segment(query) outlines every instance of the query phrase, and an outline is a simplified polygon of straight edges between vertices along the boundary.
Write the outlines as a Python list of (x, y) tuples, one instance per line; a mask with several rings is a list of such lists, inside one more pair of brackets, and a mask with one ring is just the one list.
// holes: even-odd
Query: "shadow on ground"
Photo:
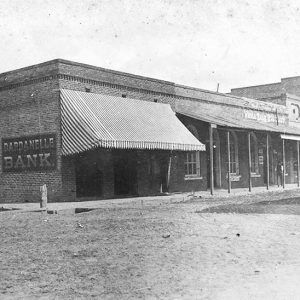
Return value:
[(284, 199), (272, 201), (262, 201), (257, 203), (251, 204), (233, 204), (210, 207), (200, 211), (196, 211), (196, 213), (226, 213), (249, 214), (275, 214), (296, 215), (300, 215), (300, 198), (287, 198), (289, 199)]
[(19, 210), (18, 208), (8, 208), (0, 207), (0, 212), (4, 212), (8, 211)]

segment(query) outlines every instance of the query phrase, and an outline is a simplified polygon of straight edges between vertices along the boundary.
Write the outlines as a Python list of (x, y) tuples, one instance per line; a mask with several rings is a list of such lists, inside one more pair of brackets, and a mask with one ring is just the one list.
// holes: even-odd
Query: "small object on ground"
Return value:
[(84, 228), (84, 226), (80, 223), (78, 221), (77, 226), (77, 227), (82, 228)]
[(260, 271), (259, 270), (255, 270), (255, 273), (260, 273)]
[(240, 234), (238, 233), (235, 235), (238, 237), (240, 237)]
[(228, 237), (226, 236), (224, 237), (222, 238), (224, 239), (228, 239)]
[(45, 183), (44, 185), (40, 186), (41, 199), (40, 200), (40, 208), (46, 210), (47, 208), (47, 187)]
[(170, 236), (170, 234), (165, 234), (161, 236), (164, 238), (169, 238)]

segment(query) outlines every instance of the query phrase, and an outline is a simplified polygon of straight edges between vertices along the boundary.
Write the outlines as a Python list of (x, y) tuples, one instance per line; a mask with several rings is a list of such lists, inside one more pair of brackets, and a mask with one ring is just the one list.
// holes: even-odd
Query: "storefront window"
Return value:
[[(185, 178), (195, 178), (200, 177), (200, 152), (195, 152), (197, 151), (193, 152), (190, 152), (186, 153), (185, 166)], [(198, 132), (195, 126), (190, 124), (187, 127), (192, 134), (199, 140), (199, 137)]]
[(198, 152), (189, 152), (187, 153), (186, 154), (185, 169), (185, 173), (186, 177), (199, 177), (200, 175), (200, 153)]

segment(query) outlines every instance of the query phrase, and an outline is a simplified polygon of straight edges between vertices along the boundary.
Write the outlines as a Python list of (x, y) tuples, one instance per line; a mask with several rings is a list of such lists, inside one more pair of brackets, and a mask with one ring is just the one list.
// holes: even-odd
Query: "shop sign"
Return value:
[(6, 138), (2, 139), (2, 168), (3, 172), (11, 172), (34, 171), (40, 171), (51, 170), (56, 168), (56, 138), (55, 134), (48, 134), (46, 135), (39, 135), (22, 137), (14, 138)]
[[(239, 175), (231, 173), (230, 176), (230, 181), (232, 182), (236, 182), (240, 181), (241, 175)], [(228, 172), (226, 175), (226, 179), (228, 180)]]
[(243, 111), (244, 113), (244, 118), (249, 119), (250, 119), (266, 123), (270, 123), (268, 122), (274, 123), (285, 124), (285, 117), (281, 115), (279, 115), (275, 113), (270, 113), (258, 111), (244, 109)]

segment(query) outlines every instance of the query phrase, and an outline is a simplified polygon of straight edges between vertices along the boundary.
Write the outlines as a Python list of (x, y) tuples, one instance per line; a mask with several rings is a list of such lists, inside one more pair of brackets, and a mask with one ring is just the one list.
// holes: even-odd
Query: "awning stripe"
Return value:
[(192, 151), (205, 151), (205, 146), (197, 140), (177, 118), (169, 105), (118, 97), (61, 89), (61, 109), (62, 149), (63, 155), (69, 155), (85, 151), (97, 147), (106, 148), (129, 149), (154, 149), (169, 150)]
[[(71, 98), (67, 95), (66, 94), (67, 100), (62, 103), (65, 104), (67, 109), (65, 110), (67, 114), (69, 111), (69, 118), (71, 118), (75, 119), (78, 123), (78, 125), (80, 125), (84, 128), (86, 132), (84, 133), (89, 133), (90, 137), (94, 137), (100, 129), (100, 132), (102, 128), (97, 128), (93, 127), (97, 124), (97, 120), (91, 120), (86, 108), (82, 103), (81, 99), (79, 97), (78, 101), (73, 101), (72, 103), (72, 98)], [(108, 134), (107, 139), (109, 136)], [(106, 132), (106, 130), (103, 131)]]
[[(68, 141), (72, 140), (75, 141), (78, 137), (81, 141), (81, 143), (77, 144), (77, 147), (84, 149), (86, 145), (89, 145), (94, 143), (94, 139), (93, 139), (91, 134), (89, 134), (89, 129), (87, 126), (83, 126), (84, 124), (83, 120), (78, 120), (75, 114), (71, 115), (73, 114), (68, 113), (68, 109), (64, 106), (65, 102), (62, 106), (62, 124), (64, 127), (65, 134), (62, 135), (62, 139)], [(76, 130), (72, 130), (72, 126), (75, 121), (77, 123)]]

